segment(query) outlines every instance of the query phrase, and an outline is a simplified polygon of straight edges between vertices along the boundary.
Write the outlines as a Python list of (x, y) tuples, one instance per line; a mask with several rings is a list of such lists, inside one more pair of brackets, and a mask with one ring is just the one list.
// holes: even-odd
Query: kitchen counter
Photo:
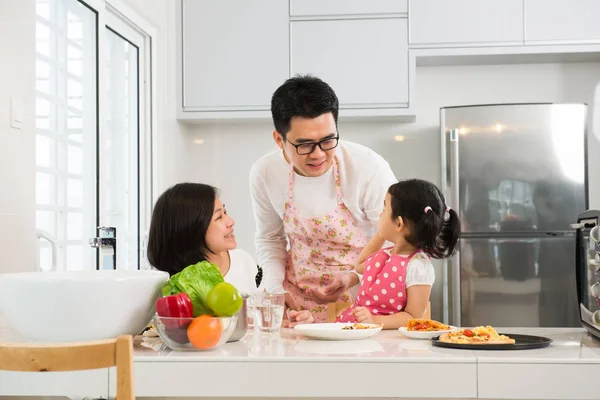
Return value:
[[(585, 330), (574, 328), (542, 329), (505, 328), (498, 331), (549, 336), (555, 341), (546, 349), (511, 351), (478, 351), (438, 348), (425, 341), (406, 339), (398, 331), (383, 331), (369, 339), (341, 342), (308, 340), (290, 330), (282, 330), (281, 334), (248, 334), (242, 340), (208, 352), (174, 352), (167, 349), (158, 352), (137, 346), (134, 357), (135, 389), (137, 397), (334, 397), (378, 398), (382, 397), (429, 398), (547, 399), (600, 399), (600, 341), (591, 337)], [(99, 370), (86, 372), (37, 374), (0, 372), (0, 395), (90, 395), (106, 397), (108, 379), (110, 396), (114, 396), (114, 371)]]

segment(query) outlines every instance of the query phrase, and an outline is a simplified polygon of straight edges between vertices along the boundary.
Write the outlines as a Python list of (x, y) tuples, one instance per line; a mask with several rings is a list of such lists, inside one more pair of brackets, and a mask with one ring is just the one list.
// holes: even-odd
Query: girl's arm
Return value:
[(383, 324), (384, 329), (396, 329), (407, 324), (408, 320), (415, 318), (422, 318), (426, 311), (431, 289), (431, 285), (412, 285), (407, 290), (407, 304), (404, 311), (391, 315), (381, 316), (373, 315), (373, 319), (376, 324)]
[(364, 274), (364, 262), (367, 257), (381, 249), (385, 241), (377, 232), (369, 241), (360, 253), (357, 258), (355, 262), (355, 271), (360, 274)]

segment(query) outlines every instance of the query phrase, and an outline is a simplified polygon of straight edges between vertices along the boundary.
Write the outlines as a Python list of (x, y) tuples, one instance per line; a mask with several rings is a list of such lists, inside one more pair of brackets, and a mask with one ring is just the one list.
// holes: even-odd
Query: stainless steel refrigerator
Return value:
[(459, 326), (473, 326), (483, 324), (498, 326), (580, 326), (575, 278), (575, 232), (569, 226), (587, 206), (586, 106), (582, 104), (507, 104), (448, 107), (440, 109), (440, 123), (442, 139), (442, 188), (448, 204), (459, 213), (463, 230), (457, 255), (445, 262), (443, 280), (444, 320)]

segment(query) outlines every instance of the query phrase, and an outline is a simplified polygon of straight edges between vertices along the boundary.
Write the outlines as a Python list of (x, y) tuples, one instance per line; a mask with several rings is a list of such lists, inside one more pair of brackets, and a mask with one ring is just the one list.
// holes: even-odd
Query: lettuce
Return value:
[(203, 261), (194, 265), (188, 266), (180, 272), (172, 276), (162, 289), (163, 296), (166, 296), (182, 292), (187, 293), (190, 297), (193, 305), (194, 317), (207, 314), (215, 316), (213, 312), (206, 304), (206, 299), (209, 293), (215, 285), (224, 281), (223, 277), (220, 272), (217, 266), (207, 261)]

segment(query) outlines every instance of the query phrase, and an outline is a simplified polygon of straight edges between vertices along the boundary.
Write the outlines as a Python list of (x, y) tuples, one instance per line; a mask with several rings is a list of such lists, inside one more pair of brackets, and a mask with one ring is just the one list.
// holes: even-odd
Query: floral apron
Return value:
[[(289, 293), (294, 304), (287, 305), (298, 310), (311, 310), (316, 322), (327, 322), (327, 305), (317, 304), (307, 292), (308, 288), (316, 288), (324, 286), (330, 282), (336, 274), (348, 272), (354, 270), (354, 264), (361, 250), (367, 244), (367, 239), (358, 226), (348, 209), (343, 202), (341, 189), (340, 176), (336, 157), (334, 158), (333, 167), (337, 197), (337, 207), (325, 216), (303, 219), (300, 215), (293, 202), (293, 192), (294, 172), (293, 165), (290, 161), (288, 196), (283, 216), (284, 229), (290, 243), (290, 247), (283, 286)], [(345, 302), (352, 302), (352, 295), (347, 290), (338, 300)]]

